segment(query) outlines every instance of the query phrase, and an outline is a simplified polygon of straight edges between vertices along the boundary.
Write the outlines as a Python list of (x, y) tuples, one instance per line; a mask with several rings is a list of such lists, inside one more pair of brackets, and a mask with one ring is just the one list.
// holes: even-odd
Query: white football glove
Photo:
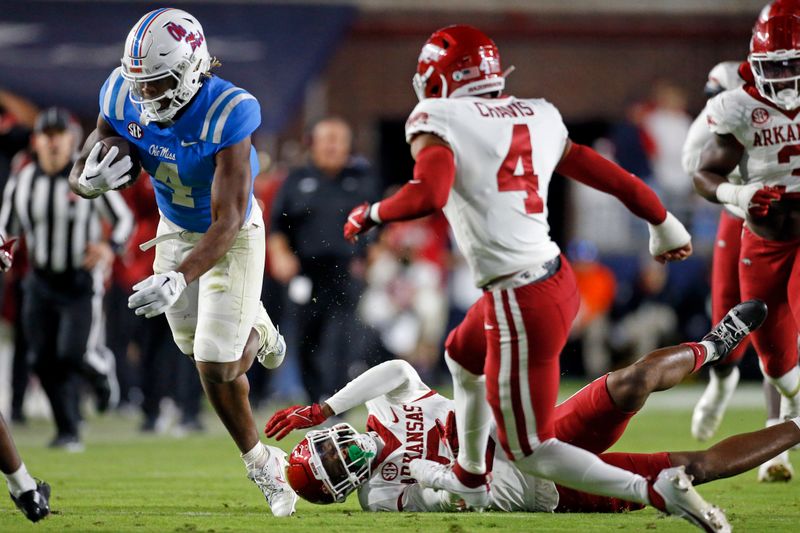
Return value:
[(11, 269), (13, 263), (14, 245), (18, 238), (11, 238), (7, 240), (0, 237), (0, 272), (6, 272)]
[(130, 171), (132, 167), (132, 160), (128, 154), (115, 163), (114, 160), (119, 152), (118, 147), (112, 146), (102, 160), (98, 160), (102, 145), (99, 141), (92, 149), (87, 157), (82, 173), (78, 180), (78, 185), (82, 192), (88, 195), (98, 195), (112, 189), (118, 189), (131, 181)]
[(187, 285), (183, 273), (172, 271), (166, 273), (153, 275), (133, 286), (134, 293), (128, 298), (128, 308), (135, 309), (135, 314), (139, 316), (143, 315), (148, 319), (163, 313), (176, 302)]
[(655, 257), (667, 252), (673, 250), (683, 247), (691, 242), (691, 236), (682, 223), (673, 215), (668, 211), (666, 218), (661, 224), (656, 225), (648, 224), (650, 233), (649, 248), (650, 254)]

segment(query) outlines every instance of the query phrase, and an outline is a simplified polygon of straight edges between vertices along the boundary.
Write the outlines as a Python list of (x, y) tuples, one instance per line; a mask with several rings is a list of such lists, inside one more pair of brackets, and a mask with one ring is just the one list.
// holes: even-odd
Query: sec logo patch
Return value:
[(399, 472), (397, 465), (393, 463), (386, 463), (381, 470), (381, 474), (382, 478), (386, 481), (390, 481), (394, 480), (397, 476)]
[(130, 122), (127, 127), (129, 134), (133, 137), (137, 139), (141, 139), (143, 135), (143, 132), (141, 127), (138, 123), (134, 122)]
[(762, 125), (768, 121), (770, 117), (769, 112), (767, 109), (759, 107), (753, 110), (751, 116), (752, 123), (758, 125)]

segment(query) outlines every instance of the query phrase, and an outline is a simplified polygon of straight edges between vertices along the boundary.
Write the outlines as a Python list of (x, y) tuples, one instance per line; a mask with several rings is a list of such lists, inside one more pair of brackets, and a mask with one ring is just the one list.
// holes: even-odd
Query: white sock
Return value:
[(254, 470), (262, 467), (267, 462), (269, 454), (263, 443), (259, 441), (251, 450), (241, 456), (248, 470)]
[(277, 330), (271, 320), (262, 303), (259, 303), (259, 307), (253, 327), (257, 332), (259, 336), (259, 346), (270, 346), (274, 343), (274, 339), (277, 333)]
[(648, 481), (642, 476), (605, 463), (597, 456), (587, 451), (553, 438), (541, 443), (530, 456), (515, 461), (515, 465), (524, 472), (536, 476), (546, 478), (566, 487), (598, 495), (617, 498), (643, 504), (650, 504), (648, 493)]
[(35, 490), (37, 486), (36, 482), (29, 474), (24, 463), (22, 463), (19, 469), (15, 472), (10, 474), (6, 474), (7, 483), (9, 490), (14, 497), (18, 497), (22, 494), (31, 490)]
[(785, 421), (779, 418), (770, 418), (766, 420), (765, 428), (766, 427), (771, 427), (778, 424), (783, 423), (781, 422)]
[(453, 379), (454, 389), (454, 400), (459, 442), (458, 464), (465, 470), (474, 474), (483, 474), (487, 471), (485, 459), (488, 439), (490, 433), (492, 416), (490, 407), (486, 399), (485, 375), (477, 376), (466, 370), (445, 352), (445, 360)]
[(706, 355), (704, 363), (705, 364), (718, 358), (718, 354), (716, 346), (714, 342), (708, 341), (701, 341), (698, 343), (706, 348)]

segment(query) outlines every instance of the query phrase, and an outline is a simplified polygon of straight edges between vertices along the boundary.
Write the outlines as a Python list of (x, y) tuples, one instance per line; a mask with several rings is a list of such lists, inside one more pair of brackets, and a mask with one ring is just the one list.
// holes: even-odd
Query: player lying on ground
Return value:
[[(367, 434), (360, 434), (347, 424), (309, 432), (291, 453), (287, 479), (300, 496), (313, 503), (343, 502), (355, 488), (364, 511), (451, 511), (460, 509), (463, 502), (445, 492), (423, 487), (419, 480), (435, 486), (437, 474), (454, 460), (453, 438), (453, 402), (427, 387), (408, 363), (397, 359), (369, 369), (321, 405), (296, 406), (277, 412), (266, 425), (267, 435), (282, 439), (294, 429), (309, 428), (365, 402), (368, 409)], [(558, 438), (600, 454), (613, 445), (652, 392), (669, 389), (700, 368), (723, 358), (766, 318), (766, 309), (761, 302), (746, 302), (735, 307), (700, 343), (688, 343), (655, 351), (633, 364), (596, 380), (556, 407), (555, 422)], [(647, 477), (655, 477), (666, 469), (685, 469), (697, 484), (737, 475), (800, 442), (800, 421), (794, 420), (770, 428), (731, 437), (704, 451), (656, 453), (652, 454), (602, 453), (602, 460)], [(575, 491), (521, 472), (491, 441), (489, 462), (493, 462), (489, 509), (502, 511), (557, 512), (611, 512), (644, 507), (640, 504)], [(450, 417), (447, 428), (440, 424)]]

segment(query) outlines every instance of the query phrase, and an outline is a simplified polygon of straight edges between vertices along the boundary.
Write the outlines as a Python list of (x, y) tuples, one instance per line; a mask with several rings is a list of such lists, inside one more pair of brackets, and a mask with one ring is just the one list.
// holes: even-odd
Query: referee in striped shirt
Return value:
[[(86, 374), (87, 362), (104, 352), (102, 305), (104, 277), (113, 259), (114, 250), (123, 248), (132, 231), (133, 216), (122, 197), (115, 191), (92, 200), (83, 199), (71, 192), (68, 179), (79, 138), (77, 124), (66, 110), (51, 107), (38, 116), (32, 138), (34, 160), (11, 177), (5, 188), (0, 213), (0, 234), (5, 242), (12, 235), (23, 234), (26, 242), (31, 270), (24, 283), (23, 307), (21, 318), (30, 347), (33, 366), (49, 399), (57, 428), (57, 434), (50, 446), (76, 451), (83, 449), (78, 432), (80, 375)], [(101, 219), (105, 219), (110, 227), (110, 237), (106, 240)], [(0, 257), (0, 268), (6, 269), (11, 256)]]

